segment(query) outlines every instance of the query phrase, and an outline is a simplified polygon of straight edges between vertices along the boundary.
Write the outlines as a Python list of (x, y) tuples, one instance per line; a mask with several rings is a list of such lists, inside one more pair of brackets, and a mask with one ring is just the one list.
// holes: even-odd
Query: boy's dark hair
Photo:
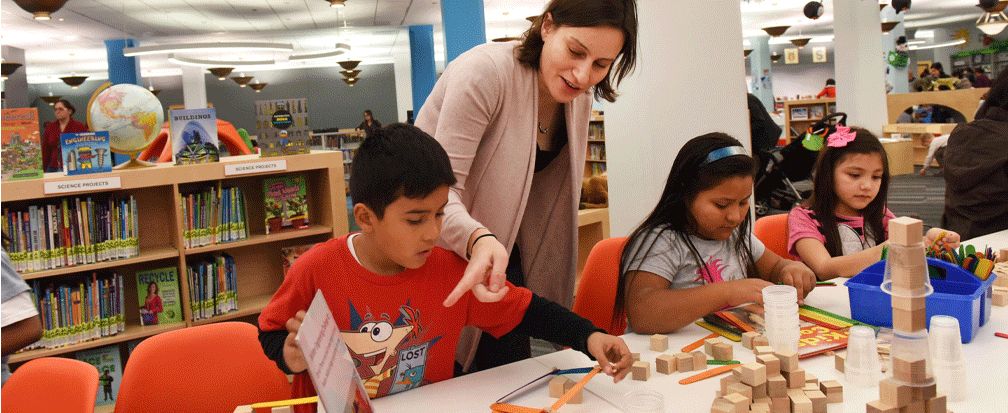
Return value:
[(350, 181), (350, 193), (353, 203), (362, 203), (374, 211), (379, 219), (383, 217), (385, 208), (401, 196), (414, 199), (427, 196), (439, 187), (455, 185), (456, 181), (447, 153), (435, 139), (417, 127), (401, 123), (394, 123), (381, 128), (364, 140), (353, 159)]
[[(666, 232), (674, 232), (689, 250), (698, 268), (704, 268), (704, 260), (688, 235), (696, 233), (697, 224), (689, 212), (689, 207), (699, 193), (718, 185), (727, 178), (743, 176), (755, 177), (756, 163), (751, 156), (729, 156), (709, 163), (705, 162), (711, 152), (718, 149), (735, 146), (742, 146), (738, 140), (724, 133), (716, 132), (699, 136), (687, 142), (676, 156), (663, 191), (655, 208), (629, 236), (621, 254), (619, 281), (617, 288), (615, 315), (622, 317), (627, 291), (630, 283), (629, 274), (640, 268), (630, 268), (631, 264), (649, 255), (657, 238)], [(738, 228), (738, 235), (733, 248), (745, 267), (747, 277), (757, 274), (752, 254), (749, 235), (751, 217), (748, 213)]]
[(833, 78), (829, 78), (826, 81), (826, 85), (828, 86), (837, 84)]
[(516, 50), (518, 60), (528, 66), (538, 70), (544, 42), (541, 32), (543, 17), (550, 12), (555, 26), (584, 27), (596, 27), (607, 26), (622, 30), (624, 37), (624, 43), (617, 57), (617, 61), (612, 65), (606, 77), (594, 87), (594, 96), (596, 100), (603, 99), (613, 103), (617, 95), (614, 87), (633, 70), (636, 61), (637, 37), (637, 25), (636, 0), (552, 0), (524, 34), (521, 43)]
[(825, 246), (831, 257), (843, 256), (843, 252), (835, 212), (838, 201), (834, 184), (835, 168), (849, 156), (855, 154), (878, 154), (881, 159), (883, 170), (879, 192), (876, 196), (862, 211), (864, 222), (864, 237), (873, 239), (877, 245), (885, 240), (885, 232), (883, 223), (886, 207), (888, 189), (890, 181), (890, 172), (886, 152), (878, 138), (865, 129), (854, 127), (850, 129), (856, 133), (855, 139), (843, 147), (834, 147), (824, 146), (816, 162), (813, 175), (814, 192), (803, 206), (813, 211), (825, 238)]

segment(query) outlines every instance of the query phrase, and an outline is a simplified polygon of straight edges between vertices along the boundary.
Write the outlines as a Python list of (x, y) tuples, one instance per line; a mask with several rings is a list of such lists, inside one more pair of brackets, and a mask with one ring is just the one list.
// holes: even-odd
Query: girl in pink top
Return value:
[[(821, 280), (853, 276), (880, 259), (882, 249), (887, 237), (887, 222), (895, 216), (886, 206), (890, 174), (885, 150), (877, 138), (866, 129), (841, 127), (827, 138), (827, 146), (821, 151), (814, 170), (814, 193), (803, 205), (793, 208), (788, 217), (788, 248), (791, 255), (799, 258), (809, 266)], [(925, 235), (930, 246), (941, 235), (936, 245), (958, 246), (959, 234), (932, 227)]]

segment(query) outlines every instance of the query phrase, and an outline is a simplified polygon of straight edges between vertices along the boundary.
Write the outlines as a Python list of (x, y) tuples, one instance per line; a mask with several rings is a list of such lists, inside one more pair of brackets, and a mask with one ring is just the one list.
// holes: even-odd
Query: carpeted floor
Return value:
[(896, 176), (892, 178), (888, 194), (889, 208), (898, 216), (912, 216), (922, 220), (926, 227), (940, 226), (944, 206), (945, 182), (942, 176), (934, 176), (935, 170), (928, 170), (929, 176), (923, 177), (916, 174)]

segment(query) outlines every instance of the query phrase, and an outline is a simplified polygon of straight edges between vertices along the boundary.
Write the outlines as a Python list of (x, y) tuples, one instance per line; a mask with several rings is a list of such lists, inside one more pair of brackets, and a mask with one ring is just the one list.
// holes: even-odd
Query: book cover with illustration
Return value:
[(281, 249), (281, 253), (283, 272), (285, 277), (290, 268), (298, 257), (316, 245), (317, 244), (305, 244), (282, 248)]
[(67, 175), (77, 175), (106, 172), (112, 172), (112, 159), (109, 140), (109, 134), (106, 130), (95, 132), (71, 133), (63, 133), (60, 137), (64, 170)]
[(10, 109), (2, 109), (0, 116), (0, 136), (2, 136), (2, 180), (30, 179), (41, 178), (44, 171), (42, 162), (41, 135), (39, 131), (39, 120), (37, 108), (14, 108)]
[(214, 108), (197, 109), (170, 110), (170, 128), (172, 140), (172, 154), (176, 165), (181, 165), (207, 163), (219, 161), (219, 141), (218, 137), (216, 112)]
[(90, 364), (96, 368), (98, 372), (98, 385), (97, 396), (95, 402), (96, 405), (110, 405), (114, 404), (118, 395), (119, 387), (122, 380), (123, 367), (121, 362), (119, 345), (111, 345), (103, 347), (76, 352), (76, 359)]
[(265, 218), (265, 229), (267, 234), (288, 230), (308, 228), (309, 218), (307, 199), (307, 186), (304, 176), (297, 175), (266, 178), (263, 182)]
[(182, 314), (177, 267), (166, 267), (150, 270), (138, 271), (136, 275), (137, 279), (136, 286), (138, 297), (138, 307), (141, 317), (141, 325), (148, 325), (164, 324), (182, 322)]
[[(800, 334), (798, 354), (802, 356), (817, 354), (830, 350), (838, 350), (846, 347), (848, 337), (850, 332), (850, 328), (839, 328), (829, 327), (824, 324), (815, 323), (804, 318), (799, 321)], [(733, 317), (737, 320), (747, 324), (758, 332), (763, 333), (765, 329), (762, 305), (748, 305), (714, 313), (726, 322), (735, 325), (734, 320), (729, 320)], [(729, 313), (728, 317), (719, 314)]]
[(307, 98), (293, 98), (291, 99), (283, 99), (255, 101), (257, 142), (262, 157), (291, 155), (309, 153), (310, 149), (311, 129), (308, 124)]

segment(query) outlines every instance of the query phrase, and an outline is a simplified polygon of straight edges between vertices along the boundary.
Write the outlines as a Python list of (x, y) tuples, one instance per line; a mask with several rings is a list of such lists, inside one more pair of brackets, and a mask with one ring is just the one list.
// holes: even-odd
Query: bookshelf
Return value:
[[(342, 152), (316, 150), (309, 154), (260, 159), (257, 155), (225, 157), (219, 163), (179, 166), (160, 164), (150, 168), (117, 170), (109, 173), (70, 177), (50, 173), (43, 179), (3, 182), (0, 197), (4, 208), (15, 210), (37, 204), (50, 203), (62, 198), (113, 195), (135, 197), (138, 211), (140, 254), (135, 257), (21, 274), (27, 280), (52, 279), (104, 270), (115, 271), (123, 276), (125, 303), (125, 330), (114, 335), (52, 349), (36, 349), (13, 354), (9, 363), (19, 363), (41, 357), (67, 355), (82, 350), (126, 342), (181, 328), (256, 315), (263, 309), (283, 280), (281, 248), (295, 245), (319, 242), (348, 232)], [(219, 183), (241, 187), (245, 197), (249, 237), (241, 240), (186, 249), (183, 240), (183, 218), (179, 206), (184, 192)], [(211, 257), (216, 253), (226, 253), (235, 258), (238, 310), (193, 322), (189, 280), (186, 275), (187, 263)], [(310, 227), (303, 229), (266, 234), (262, 183), (264, 178), (287, 174), (304, 175), (307, 184)], [(179, 292), (184, 321), (180, 323), (146, 326), (140, 325), (135, 275), (137, 271), (169, 266), (178, 268)], [(85, 180), (117, 179), (120, 183), (118, 188), (104, 190), (51, 194), (46, 193), (45, 187)], [(228, 168), (261, 166), (273, 162), (272, 171), (234, 175)]]
[(795, 134), (803, 134), (809, 126), (822, 119), (825, 114), (834, 113), (836, 110), (835, 98), (822, 98), (820, 99), (810, 99), (792, 100), (784, 101), (785, 130), (786, 142), (789, 143)]
[[(933, 137), (951, 133), (957, 124), (933, 124), (911, 123), (909, 124), (888, 124), (883, 126), (883, 137), (896, 137), (909, 138), (911, 141), (912, 159), (913, 165), (922, 165), (928, 151), (931, 140)], [(938, 166), (937, 162), (933, 160), (930, 167), (934, 167)]]
[(602, 111), (593, 110), (590, 118), (585, 170), (584, 177), (588, 177), (601, 174), (606, 172), (606, 158), (605, 143), (604, 120), (604, 115)]

